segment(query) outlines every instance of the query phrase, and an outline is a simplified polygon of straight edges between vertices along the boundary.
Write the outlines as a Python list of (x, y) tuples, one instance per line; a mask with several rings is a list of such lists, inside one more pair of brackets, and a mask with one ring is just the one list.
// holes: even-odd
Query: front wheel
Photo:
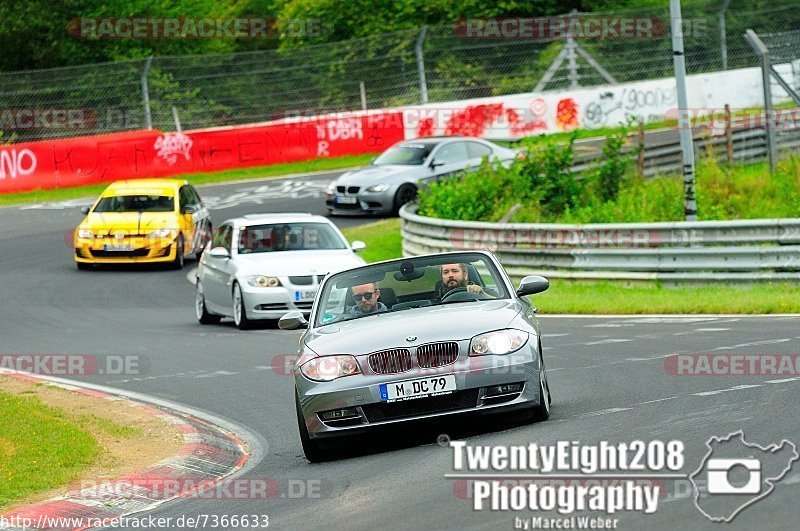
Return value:
[(405, 204), (415, 199), (417, 195), (417, 188), (411, 184), (403, 184), (398, 190), (395, 195), (393, 214), (397, 215), (401, 207)]
[(252, 322), (247, 316), (245, 305), (244, 296), (238, 283), (234, 283), (233, 288), (232, 300), (233, 304), (233, 312), (234, 322), (240, 330), (245, 330), (251, 328)]
[(175, 269), (179, 270), (183, 268), (185, 263), (184, 246), (185, 246), (184, 241), (183, 235), (179, 234), (175, 242), (176, 248), (176, 252), (175, 257), (171, 265)]
[(220, 316), (212, 314), (208, 312), (205, 303), (204, 290), (201, 282), (198, 279), (196, 286), (196, 303), (195, 307), (196, 311), (196, 317), (201, 324), (215, 324), (220, 322)]
[(299, 433), (304, 454), (307, 460), (312, 463), (322, 462), (328, 459), (329, 457), (325, 451), (321, 448), (318, 443), (312, 440), (309, 435), (303, 414), (300, 407), (299, 398), (296, 391), (296, 410)]

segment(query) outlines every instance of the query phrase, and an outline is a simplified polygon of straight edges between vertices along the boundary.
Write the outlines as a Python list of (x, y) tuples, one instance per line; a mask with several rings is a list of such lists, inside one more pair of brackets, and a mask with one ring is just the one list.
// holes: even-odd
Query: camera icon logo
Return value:
[[(761, 462), (757, 459), (750, 459), (746, 458), (738, 459), (720, 459), (708, 459), (707, 465), (707, 490), (709, 494), (758, 494), (761, 489)], [(742, 467), (749, 472), (749, 477), (746, 483), (742, 485), (735, 485), (731, 480), (731, 474), (738, 467)]]
[(764, 446), (746, 441), (741, 430), (722, 437), (712, 437), (705, 443), (708, 451), (696, 471), (688, 476), (694, 487), (694, 503), (698, 510), (711, 521), (729, 523), (742, 511), (763, 499), (775, 490), (777, 483), (786, 476), (800, 457), (794, 443), (786, 440)]

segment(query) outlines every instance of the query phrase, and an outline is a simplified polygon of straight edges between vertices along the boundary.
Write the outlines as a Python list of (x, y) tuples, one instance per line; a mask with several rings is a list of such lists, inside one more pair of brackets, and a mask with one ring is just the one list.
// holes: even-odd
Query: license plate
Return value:
[(294, 301), (302, 301), (313, 300), (317, 292), (313, 290), (307, 291), (294, 291)]
[(131, 244), (103, 244), (103, 251), (133, 251), (135, 247)]
[(380, 390), (381, 400), (385, 402), (389, 402), (429, 397), (452, 393), (457, 389), (455, 375), (443, 375), (389, 383), (380, 385)]
[(343, 204), (356, 204), (357, 202), (357, 197), (336, 196), (335, 201), (336, 203)]

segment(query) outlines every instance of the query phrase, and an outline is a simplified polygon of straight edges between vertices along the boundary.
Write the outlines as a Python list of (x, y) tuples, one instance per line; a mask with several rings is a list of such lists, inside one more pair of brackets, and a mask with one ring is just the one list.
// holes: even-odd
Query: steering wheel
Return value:
[(466, 287), (459, 287), (451, 290), (442, 296), (441, 302), (456, 301), (469, 301), (480, 300), (485, 297), (481, 293), (477, 293), (469, 292)]

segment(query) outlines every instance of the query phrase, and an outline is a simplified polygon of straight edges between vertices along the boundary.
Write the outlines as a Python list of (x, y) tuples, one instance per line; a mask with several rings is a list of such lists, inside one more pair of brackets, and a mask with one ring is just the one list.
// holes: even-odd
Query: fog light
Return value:
[(520, 392), (522, 388), (522, 384), (518, 383), (513, 384), (505, 384), (501, 385), (493, 386), (487, 388), (486, 397), (490, 397), (495, 396), (508, 394), (518, 392)]
[(320, 414), (321, 418), (326, 421), (333, 420), (339, 420), (349, 418), (358, 417), (360, 416), (356, 408), (346, 408), (340, 409), (327, 411)]

